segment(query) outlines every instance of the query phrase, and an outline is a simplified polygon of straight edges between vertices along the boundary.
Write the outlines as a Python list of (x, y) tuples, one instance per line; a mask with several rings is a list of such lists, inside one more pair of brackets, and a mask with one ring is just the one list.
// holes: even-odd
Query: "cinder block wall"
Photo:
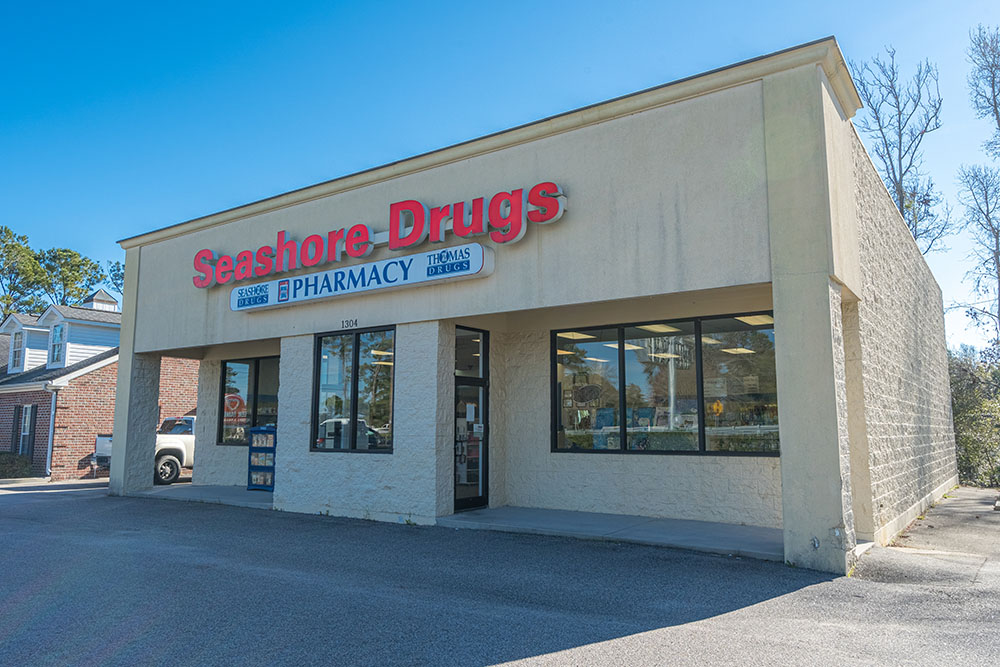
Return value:
[(957, 481), (957, 474), (941, 291), (871, 163), (857, 135), (853, 136), (853, 155), (863, 293), (858, 304), (867, 437), (869, 442), (873, 517), (877, 537), (890, 538)]

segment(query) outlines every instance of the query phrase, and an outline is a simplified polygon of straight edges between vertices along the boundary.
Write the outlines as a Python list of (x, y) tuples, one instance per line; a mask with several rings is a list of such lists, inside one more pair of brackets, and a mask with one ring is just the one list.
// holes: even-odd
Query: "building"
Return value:
[[(7, 364), (0, 369), (0, 450), (22, 454), (31, 458), (33, 474), (57, 480), (75, 479), (108, 475), (108, 467), (95, 469), (91, 462), (98, 437), (110, 437), (112, 433), (121, 317), (116, 300), (101, 288), (78, 306), (51, 305), (41, 315), (11, 314), (0, 325)], [(167, 358), (164, 362), (156, 417), (193, 413), (196, 405), (197, 361)], [(152, 463), (148, 474), (152, 480)]]
[(427, 524), (469, 507), (506, 505), (688, 519), (781, 528), (787, 562), (837, 573), (850, 568), (859, 539), (884, 543), (957, 482), (940, 290), (851, 125), (860, 102), (835, 39), (829, 38), (443, 149), (124, 240), (127, 282), (116, 427), (111, 493), (134, 494), (150, 484), (158, 363), (163, 354), (200, 359), (195, 484), (247, 485), (249, 427), (277, 423), (273, 470), (250, 481), (272, 483), (274, 509)]

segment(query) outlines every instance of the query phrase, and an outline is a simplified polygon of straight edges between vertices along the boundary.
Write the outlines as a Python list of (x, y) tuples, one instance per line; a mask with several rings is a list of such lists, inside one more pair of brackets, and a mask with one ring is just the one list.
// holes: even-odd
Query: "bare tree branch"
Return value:
[(968, 77), (972, 106), (978, 117), (991, 119), (993, 123), (993, 136), (984, 143), (984, 150), (993, 158), (1000, 159), (1000, 28), (989, 28), (979, 25), (974, 31), (970, 31), (970, 46), (968, 50), (968, 58), (973, 67)]
[(894, 48), (886, 47), (887, 59), (876, 56), (869, 62), (851, 64), (859, 93), (866, 111), (856, 122), (858, 127), (868, 138), (885, 184), (898, 210), (908, 226), (922, 253), (945, 249), (940, 245), (944, 237), (958, 231), (959, 221), (951, 219), (951, 211), (929, 177), (925, 178), (922, 169), (923, 157), (921, 146), (924, 137), (940, 127), (942, 100), (939, 90), (937, 68), (928, 61), (918, 64), (915, 74), (909, 81), (901, 81)]

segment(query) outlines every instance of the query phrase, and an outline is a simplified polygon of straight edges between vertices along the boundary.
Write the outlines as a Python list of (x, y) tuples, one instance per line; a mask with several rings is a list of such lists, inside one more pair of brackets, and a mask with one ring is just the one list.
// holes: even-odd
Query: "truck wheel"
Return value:
[(165, 455), (157, 459), (156, 464), (154, 478), (154, 483), (160, 485), (167, 485), (171, 484), (177, 480), (180, 474), (181, 466), (180, 461), (175, 457), (171, 455)]

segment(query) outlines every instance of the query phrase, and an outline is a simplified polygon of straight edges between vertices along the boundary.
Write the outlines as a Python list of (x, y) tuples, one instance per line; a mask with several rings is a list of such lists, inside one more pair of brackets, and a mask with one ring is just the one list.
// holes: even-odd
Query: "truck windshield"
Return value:
[(158, 432), (159, 434), (190, 434), (192, 430), (190, 424), (184, 420), (176, 419), (165, 419)]

